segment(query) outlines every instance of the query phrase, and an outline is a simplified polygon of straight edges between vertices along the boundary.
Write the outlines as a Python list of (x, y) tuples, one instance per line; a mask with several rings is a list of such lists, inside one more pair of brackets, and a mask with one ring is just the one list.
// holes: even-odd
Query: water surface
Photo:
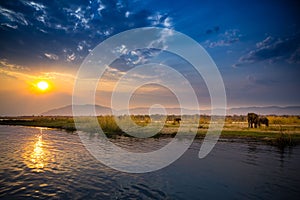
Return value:
[[(300, 195), (300, 175), (299, 171), (300, 161), (300, 150), (299, 146), (282, 151), (275, 147), (252, 141), (235, 142), (223, 141), (218, 142), (212, 152), (205, 159), (197, 159), (202, 140), (196, 140), (185, 154), (170, 166), (155, 172), (143, 174), (131, 174), (119, 172), (105, 166), (91, 156), (81, 142), (78, 135), (58, 130), (11, 126), (0, 126), (0, 199), (10, 199), (32, 197), (39, 199), (51, 198), (56, 199), (88, 199), (92, 198), (103, 199), (206, 199), (210, 198), (229, 199), (297, 199)], [(134, 151), (145, 152), (159, 148), (171, 139), (144, 139), (122, 138), (111, 140), (121, 146)]]

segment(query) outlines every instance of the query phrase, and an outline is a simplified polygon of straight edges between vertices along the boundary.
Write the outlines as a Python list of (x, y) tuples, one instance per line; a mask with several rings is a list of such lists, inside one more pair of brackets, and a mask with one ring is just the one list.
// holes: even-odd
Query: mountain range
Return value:
[[(228, 108), (226, 113), (229, 115), (245, 115), (250, 112), (257, 113), (263, 115), (300, 115), (300, 106), (288, 106), (284, 107), (276, 106), (270, 106), (258, 107), (255, 106), (251, 107), (244, 107)], [(45, 116), (73, 116), (72, 109), (72, 105), (68, 105), (63, 107), (52, 109), (42, 113), (41, 114)], [(117, 115), (122, 115), (127, 114), (127, 110), (114, 110), (109, 107), (99, 105), (95, 105), (95, 109), (96, 115), (112, 115), (113, 113)], [(181, 108), (167, 108), (165, 109), (168, 114), (172, 114), (179, 115), (182, 109), (182, 114), (191, 115), (199, 113), (197, 110), (188, 109), (184, 108), (180, 109)], [(94, 105), (87, 104), (89, 105), (75, 105), (76, 109), (78, 109), (82, 116), (91, 116), (95, 115), (91, 111)], [(145, 107), (139, 107), (130, 109), (130, 114), (139, 115), (149, 114), (149, 108)], [(165, 114), (164, 110), (159, 108), (152, 108), (150, 114)], [(211, 115), (211, 110), (200, 110), (200, 114), (204, 114)], [(220, 110), (219, 108), (214, 111)]]
[[(76, 109), (82, 114), (79, 115), (84, 116), (92, 116), (95, 114), (90, 111), (94, 108), (92, 107), (95, 107), (95, 111), (97, 115), (111, 115), (112, 113), (112, 109), (108, 107), (97, 105), (93, 105), (87, 104), (89, 105), (75, 105)], [(72, 116), (73, 114), (72, 107), (74, 106), (70, 105), (68, 105), (66, 106), (54, 109), (52, 109), (42, 113), (42, 115), (47, 116)]]

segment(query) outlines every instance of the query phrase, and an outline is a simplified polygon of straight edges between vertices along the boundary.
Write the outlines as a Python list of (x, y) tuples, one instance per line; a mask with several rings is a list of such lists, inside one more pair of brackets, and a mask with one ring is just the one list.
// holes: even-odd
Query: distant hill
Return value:
[[(254, 107), (243, 107), (231, 108), (227, 109), (227, 115), (245, 115), (250, 112), (252, 112), (264, 115), (300, 115), (300, 106), (289, 106), (285, 107), (273, 106), (258, 107), (252, 106)], [(42, 115), (47, 116), (72, 116), (72, 105), (68, 105), (63, 107), (50, 110), (46, 112), (42, 113)], [(181, 108), (183, 109), (177, 108), (166, 108), (167, 114), (172, 114), (179, 115), (181, 109), (183, 114), (190, 115), (197, 114), (199, 111), (190, 109)], [(95, 110), (97, 115), (112, 115), (112, 110), (111, 108), (99, 105), (95, 105)], [(139, 107), (130, 109), (130, 114), (138, 115), (142, 115), (149, 114), (149, 109), (146, 107)], [(94, 114), (89, 112), (89, 111), (93, 105), (75, 105), (80, 110), (81, 116), (89, 116)], [(163, 110), (159, 108), (154, 108), (150, 110), (152, 114), (164, 114)], [(113, 110), (118, 115), (122, 115), (127, 114), (126, 110)], [(210, 116), (211, 110), (200, 110), (200, 114), (206, 114)], [(221, 109), (216, 109), (217, 111)]]
[(228, 110), (227, 114), (230, 115), (236, 114), (239, 115), (244, 115), (248, 113), (248, 112), (252, 112), (265, 115), (300, 115), (300, 106), (288, 106), (284, 107), (274, 106), (256, 107), (255, 106), (253, 107), (246, 107), (232, 108)]
[[(42, 115), (47, 116), (71, 116), (73, 115), (72, 110), (72, 105), (68, 105), (63, 107), (50, 110), (46, 112), (42, 113)], [(83, 116), (92, 116), (95, 114), (90, 112), (91, 108), (94, 107), (94, 105), (89, 105), (89, 104), (87, 105), (75, 105), (78, 110), (80, 111), (82, 117)], [(95, 106), (95, 110), (97, 115), (111, 115), (112, 113), (112, 112), (111, 108), (103, 106), (97, 105), (95, 105)]]

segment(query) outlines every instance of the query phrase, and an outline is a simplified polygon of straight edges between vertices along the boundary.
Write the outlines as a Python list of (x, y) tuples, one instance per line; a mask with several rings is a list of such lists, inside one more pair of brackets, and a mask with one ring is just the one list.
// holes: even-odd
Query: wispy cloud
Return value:
[(159, 35), (158, 39), (151, 42), (150, 43), (148, 46), (148, 48), (160, 48), (162, 50), (166, 50), (168, 48), (167, 44), (167, 40), (171, 38), (174, 34), (174, 31), (171, 29), (170, 29), (164, 28), (166, 29), (162, 29), (159, 33)]
[[(228, 46), (232, 45), (234, 43), (238, 42), (242, 36), (242, 35), (238, 29), (228, 29), (230, 30), (226, 30), (225, 32), (218, 35), (216, 40), (207, 40), (202, 44), (206, 47), (211, 48)], [(212, 32), (212, 30), (208, 29), (210, 30), (207, 30), (207, 34), (213, 33)], [(219, 28), (214, 28), (217, 30), (213, 30), (216, 32), (220, 31), (219, 30)]]
[(73, 54), (67, 55), (67, 61), (70, 62), (74, 61), (76, 58), (75, 53), (71, 53)]
[(72, 9), (65, 8), (66, 13), (72, 18), (74, 19), (75, 25), (73, 29), (75, 30), (81, 28), (87, 29), (90, 28), (89, 24), (91, 17), (92, 16), (86, 16), (86, 11), (82, 7), (78, 7), (78, 8), (74, 10)]
[(150, 22), (152, 26), (160, 26), (166, 28), (172, 28), (173, 23), (172, 22), (172, 18), (167, 14), (163, 14), (159, 12), (156, 12), (156, 13), (148, 17), (148, 19)]
[[(16, 12), (12, 10), (5, 8), (4, 8), (0, 6), (0, 17), (2, 18), (3, 22), (7, 22), (14, 23), (9, 25), (12, 26), (14, 26), (19, 24), (22, 25), (27, 25), (29, 24), (22, 13)], [(2, 25), (2, 23), (0, 24)], [(6, 23), (3, 23), (4, 24)]]
[(75, 76), (71, 74), (58, 72), (51, 71), (49, 72), (43, 72), (40, 74), (40, 78), (42, 79), (46, 78), (47, 79), (57, 79), (66, 80), (73, 81), (75, 80)]
[(85, 49), (89, 49), (92, 45), (88, 42), (90, 41), (84, 40), (83, 40), (79, 42), (77, 47), (77, 51), (81, 51)]
[(0, 60), (0, 73), (7, 78), (20, 79), (18, 78), (25, 79), (32, 77), (33, 76), (28, 74), (31, 72), (29, 68), (27, 67), (12, 63), (5, 59), (1, 59), (3, 60)]
[[(48, 28), (52, 26), (52, 25), (48, 16), (50, 14), (46, 11), (47, 7), (44, 4), (31, 1), (27, 1), (23, 0), (24, 1), (20, 1), (26, 6), (29, 7), (33, 10), (32, 14), (33, 18), (31, 19), (33, 24), (34, 22), (32, 21), (36, 20), (41, 23), (43, 24), (41, 25), (48, 27)], [(37, 29), (44, 33), (48, 33), (42, 27), (36, 26)]]
[(129, 17), (131, 13), (128, 11), (125, 12), (125, 17), (128, 18)]
[(7, 60), (6, 59), (2, 59), (1, 61), (0, 59), (0, 69), (4, 70), (15, 71), (29, 71), (29, 69), (30, 68), (26, 67), (19, 65), (11, 63)]
[(297, 35), (284, 38), (276, 38), (271, 36), (267, 36), (263, 41), (257, 42), (255, 48), (244, 55), (240, 57), (238, 63), (235, 64), (234, 67), (246, 64), (266, 61), (264, 62), (273, 63), (279, 61), (286, 61), (287, 63), (294, 64), (299, 64), (300, 62), (299, 58), (300, 56), (300, 34)]
[(5, 26), (9, 28), (16, 29), (18, 28), (18, 25), (12, 25), (8, 23), (1, 23), (2, 28), (4, 26)]
[(46, 8), (43, 4), (34, 2), (32, 1), (22, 1), (22, 3), (29, 6), (33, 8), (37, 11), (40, 11), (45, 9)]
[(55, 61), (59, 59), (59, 58), (56, 54), (50, 53), (44, 53), (44, 56), (51, 60), (55, 60)]

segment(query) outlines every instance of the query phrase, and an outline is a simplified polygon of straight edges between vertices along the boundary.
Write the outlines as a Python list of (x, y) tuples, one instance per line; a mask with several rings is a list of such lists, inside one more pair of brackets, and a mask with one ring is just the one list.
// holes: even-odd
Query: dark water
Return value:
[[(299, 146), (281, 151), (275, 147), (265, 145), (255, 142), (228, 142), (224, 141), (218, 142), (213, 151), (204, 159), (198, 159), (198, 153), (201, 144), (201, 140), (196, 140), (187, 152), (178, 161), (163, 169), (155, 172), (143, 174), (131, 174), (118, 172), (103, 165), (92, 157), (82, 144), (78, 135), (56, 130), (33, 128), (0, 126), (0, 199), (19, 199), (31, 197), (39, 199), (163, 199), (280, 199), (297, 199), (300, 195), (300, 150)], [(134, 149), (151, 148), (164, 144), (166, 139), (148, 139), (141, 144), (128, 137), (114, 140), (122, 146), (129, 146)]]

